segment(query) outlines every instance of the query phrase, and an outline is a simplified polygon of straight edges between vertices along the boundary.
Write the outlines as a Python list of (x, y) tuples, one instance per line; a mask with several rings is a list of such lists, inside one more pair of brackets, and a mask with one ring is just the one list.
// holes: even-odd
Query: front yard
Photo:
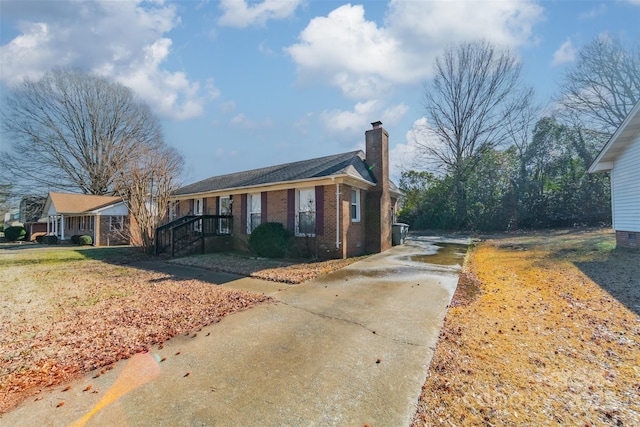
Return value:
[(640, 253), (614, 249), (614, 234), (609, 230), (545, 231), (508, 236), (494, 236), (478, 243), (468, 259), (446, 319), (421, 397), (413, 426), (493, 426), (569, 425), (574, 426), (640, 426), (640, 259)]
[[(417, 426), (538, 425), (640, 425), (640, 253), (615, 249), (612, 230), (591, 230), (552, 231), (483, 237), (470, 252), (442, 330), (413, 423)], [(97, 376), (115, 362), (180, 334), (194, 336), (201, 327), (218, 321), (225, 315), (270, 301), (270, 297), (227, 289), (196, 280), (177, 280), (169, 276), (132, 267), (136, 254), (127, 248), (0, 250), (0, 414), (47, 387), (61, 384), (94, 368)], [(345, 266), (355, 260), (341, 260), (322, 263), (293, 263), (226, 255), (208, 255), (183, 258), (174, 262), (294, 284)]]
[[(242, 291), (230, 290), (197, 280), (176, 280), (172, 276), (133, 267), (132, 262), (145, 258), (132, 248), (98, 248), (67, 246), (45, 246), (27, 244), (0, 247), (0, 415), (24, 399), (38, 393), (45, 388), (64, 383), (73, 378), (95, 369), (99, 376), (100, 370), (110, 369), (115, 362), (164, 342), (174, 336), (182, 334), (196, 334), (200, 328), (218, 321), (229, 314), (271, 301), (269, 297)], [(357, 259), (309, 263), (275, 261), (234, 255), (211, 254), (202, 256), (185, 257), (174, 262), (287, 283), (298, 283), (345, 266)]]

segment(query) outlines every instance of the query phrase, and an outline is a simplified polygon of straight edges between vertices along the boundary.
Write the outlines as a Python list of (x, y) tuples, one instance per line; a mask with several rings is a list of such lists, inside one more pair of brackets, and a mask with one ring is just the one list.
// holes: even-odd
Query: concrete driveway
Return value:
[[(16, 409), (0, 418), (0, 425), (41, 426), (87, 425), (92, 426), (311, 426), (409, 426), (431, 360), (443, 319), (457, 283), (464, 247), (442, 243), (469, 244), (468, 239), (451, 239), (417, 236), (399, 246), (302, 285), (292, 286), (248, 278), (227, 281), (223, 286), (265, 292), (278, 301), (226, 317), (219, 323), (205, 328), (194, 338), (184, 336), (172, 339), (148, 355), (121, 362), (116, 368), (97, 378), (90, 375), (72, 384), (70, 390), (63, 392), (60, 386), (36, 400), (32, 398)], [(116, 401), (96, 411), (95, 406), (111, 399)], [(89, 413), (88, 420), (73, 424)]]

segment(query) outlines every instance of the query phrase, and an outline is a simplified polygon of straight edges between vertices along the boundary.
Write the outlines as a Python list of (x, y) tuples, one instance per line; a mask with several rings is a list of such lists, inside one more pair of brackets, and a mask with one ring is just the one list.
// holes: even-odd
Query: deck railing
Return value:
[(215, 236), (230, 236), (232, 228), (232, 215), (210, 215), (192, 216), (182, 217), (165, 225), (158, 227), (156, 231), (155, 248), (155, 254), (158, 255), (162, 253), (169, 252), (173, 258), (176, 253), (185, 249), (197, 250), (201, 253), (205, 253), (205, 238)]

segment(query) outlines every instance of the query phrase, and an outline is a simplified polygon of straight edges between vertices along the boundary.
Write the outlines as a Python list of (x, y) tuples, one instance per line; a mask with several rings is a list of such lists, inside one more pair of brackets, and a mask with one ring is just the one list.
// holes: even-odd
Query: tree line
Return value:
[(400, 187), (406, 196), (398, 220), (409, 223), (414, 229), (491, 230), (606, 224), (611, 222), (609, 177), (605, 174), (588, 174), (587, 170), (602, 148), (640, 98), (640, 44), (627, 49), (619, 40), (606, 36), (600, 36), (579, 50), (577, 62), (566, 72), (558, 94), (549, 106), (537, 105), (533, 90), (523, 82), (521, 65), (510, 51), (498, 48), (482, 41), (466, 43), (448, 49), (434, 62), (435, 78), (425, 86), (424, 106), (427, 122), (419, 139), (415, 142), (420, 160), (401, 173)]

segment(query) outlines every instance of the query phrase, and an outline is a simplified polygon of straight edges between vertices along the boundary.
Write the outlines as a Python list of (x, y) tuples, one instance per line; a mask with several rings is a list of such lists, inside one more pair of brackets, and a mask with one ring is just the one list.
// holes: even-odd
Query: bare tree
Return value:
[(86, 194), (105, 195), (115, 194), (115, 177), (127, 162), (130, 155), (137, 147), (157, 144), (162, 139), (161, 126), (146, 105), (138, 100), (130, 89), (120, 84), (76, 70), (59, 69), (49, 72), (37, 81), (26, 80), (8, 96), (3, 111), (2, 122), (6, 137), (11, 143), (9, 150), (0, 156), (0, 166), (10, 173), (15, 181), (29, 187), (63, 190), (80, 191)]
[(156, 230), (168, 211), (169, 197), (173, 191), (179, 187), (178, 178), (182, 173), (184, 162), (182, 156), (173, 148), (162, 143), (143, 146), (131, 153), (130, 158), (125, 167), (120, 170), (116, 182), (117, 191), (122, 197), (135, 221), (134, 229), (132, 231), (133, 236), (138, 237), (144, 250), (150, 253), (155, 243), (155, 234)]
[(564, 109), (569, 122), (573, 124), (579, 123), (579, 127), (603, 133), (607, 137), (614, 133), (636, 103), (640, 102), (640, 44), (636, 44), (633, 48), (627, 50), (618, 40), (602, 34), (579, 50), (577, 63), (567, 72), (561, 88), (561, 94), (558, 102)]
[(465, 225), (467, 207), (465, 189), (465, 182), (482, 154), (502, 145), (507, 141), (509, 134), (505, 122), (516, 122), (515, 116), (522, 112), (533, 92), (521, 83), (521, 66), (510, 51), (499, 49), (484, 41), (465, 43), (445, 51), (435, 62), (435, 76), (431, 84), (425, 87), (425, 109), (431, 134), (436, 137), (420, 145), (421, 152), (427, 159), (438, 162), (454, 180), (457, 221), (460, 227)]

